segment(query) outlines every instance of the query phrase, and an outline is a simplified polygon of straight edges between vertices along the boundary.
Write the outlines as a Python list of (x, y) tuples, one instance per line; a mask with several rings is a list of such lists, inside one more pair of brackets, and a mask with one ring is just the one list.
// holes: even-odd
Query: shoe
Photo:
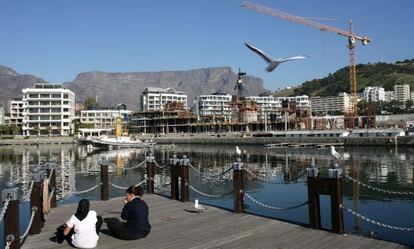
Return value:
[(57, 237), (55, 236), (53, 237), (52, 237), (49, 239), (50, 241), (55, 243), (58, 242)]

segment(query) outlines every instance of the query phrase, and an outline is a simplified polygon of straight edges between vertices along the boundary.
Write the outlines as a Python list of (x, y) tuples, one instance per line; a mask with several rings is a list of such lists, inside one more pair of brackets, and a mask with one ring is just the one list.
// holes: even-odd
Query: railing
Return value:
[[(157, 185), (170, 185), (171, 199), (179, 200), (186, 202), (190, 200), (190, 190), (196, 194), (207, 198), (218, 199), (233, 195), (234, 201), (234, 213), (244, 213), (244, 200), (264, 208), (275, 211), (285, 211), (307, 206), (309, 211), (309, 227), (321, 230), (321, 219), (319, 199), (320, 194), (331, 195), (331, 209), (332, 231), (336, 233), (344, 233), (343, 211), (375, 225), (394, 230), (413, 232), (414, 228), (391, 225), (374, 220), (347, 207), (342, 202), (342, 181), (343, 177), (371, 190), (378, 191), (389, 194), (412, 195), (413, 192), (391, 191), (371, 186), (351, 177), (347, 171), (339, 168), (329, 169), (329, 177), (320, 177), (318, 168), (313, 164), (303, 172), (299, 172), (295, 179), (288, 181), (278, 181), (264, 176), (260, 176), (251, 170), (238, 158), (229, 168), (218, 174), (209, 174), (202, 172), (190, 163), (190, 159), (183, 155), (180, 159), (174, 154), (169, 160), (168, 165), (161, 166), (155, 161), (155, 157), (150, 153), (142, 162), (127, 169), (132, 169), (146, 166), (146, 175), (143, 180), (139, 181), (135, 186), (146, 184), (146, 190), (149, 194), (154, 193), (155, 168), (165, 170), (170, 169), (170, 183), (157, 183)], [(46, 193), (50, 208), (56, 207), (56, 175), (55, 171), (56, 165), (52, 163), (45, 164), (46, 176), (44, 171), (37, 168), (32, 169), (30, 176), (30, 185), (28, 193), (23, 197), (22, 201), (30, 200), (31, 212), (30, 220), (27, 227), (22, 235), (19, 234), (19, 188), (12, 182), (8, 182), (2, 193), (3, 208), (0, 213), (0, 222), (4, 222), (4, 234), (5, 248), (18, 249), (28, 234), (39, 234), (45, 223), (44, 214), (44, 198)], [(300, 179), (306, 175), (306, 179), (308, 194), (308, 199), (289, 206), (274, 206), (257, 199), (244, 189), (244, 182), (250, 178), (245, 177), (245, 172), (251, 179), (271, 184), (290, 184), (306, 182)], [(102, 201), (109, 200), (109, 186), (115, 189), (126, 190), (128, 186), (121, 186), (109, 181), (108, 160), (102, 160), (100, 164), (100, 182), (84, 190), (75, 190), (72, 194), (84, 194), (100, 188), (100, 196)], [(229, 180), (233, 180), (233, 188), (229, 191), (222, 193), (205, 193), (190, 184), (190, 168), (197, 177), (195, 179), (216, 184)]]

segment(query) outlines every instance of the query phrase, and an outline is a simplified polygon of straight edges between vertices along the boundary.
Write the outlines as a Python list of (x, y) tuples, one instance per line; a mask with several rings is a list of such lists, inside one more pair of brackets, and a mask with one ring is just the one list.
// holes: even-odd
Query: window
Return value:
[(38, 98), (39, 95), (37, 94), (29, 94), (29, 98)]
[(68, 126), (70, 124), (68, 122), (64, 122), (63, 125), (64, 126)]
[(68, 94), (64, 94), (64, 99), (68, 99)]
[(67, 101), (63, 101), (63, 104), (66, 105), (70, 102)]
[(61, 98), (61, 94), (52, 94), (52, 98)]
[(68, 112), (70, 110), (67, 108), (63, 108), (63, 112)]

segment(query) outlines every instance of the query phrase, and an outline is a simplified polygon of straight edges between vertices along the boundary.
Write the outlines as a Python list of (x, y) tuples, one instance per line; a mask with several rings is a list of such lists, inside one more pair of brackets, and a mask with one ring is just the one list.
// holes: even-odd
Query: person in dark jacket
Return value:
[(124, 206), (121, 214), (121, 218), (127, 222), (122, 222), (115, 218), (106, 218), (105, 221), (111, 234), (112, 235), (117, 238), (125, 240), (134, 240), (146, 237), (150, 233), (151, 227), (148, 218), (149, 213), (147, 204), (141, 199), (144, 192), (143, 188), (140, 186), (136, 187), (132, 186), (126, 190), (126, 194), (124, 198)]

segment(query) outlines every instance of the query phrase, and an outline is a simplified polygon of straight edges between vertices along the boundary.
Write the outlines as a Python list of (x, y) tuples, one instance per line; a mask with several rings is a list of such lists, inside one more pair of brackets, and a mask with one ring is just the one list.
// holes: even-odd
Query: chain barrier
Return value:
[(343, 171), (345, 172), (344, 176), (349, 180), (368, 189), (379, 192), (388, 193), (386, 194), (404, 195), (414, 195), (414, 192), (410, 192), (396, 191), (387, 190), (372, 186), (362, 182), (350, 176), (347, 171)]
[(168, 166), (169, 165), (161, 166), (154, 160), (153, 161), (154, 163), (158, 168), (163, 169), (167, 168)]
[(189, 184), (189, 188), (195, 192), (206, 197), (215, 198), (217, 199), (220, 198), (224, 197), (234, 192), (233, 191), (232, 189), (230, 192), (218, 195), (208, 194), (198, 190), (192, 186), (190, 185)]
[(52, 188), (51, 193), (50, 191), (49, 195), (51, 198), (54, 194), (55, 190), (55, 188)]
[(190, 168), (192, 168), (195, 172), (199, 174), (204, 178), (210, 180), (218, 180), (214, 178), (222, 178), (223, 180), (223, 176), (224, 176), (228, 173), (233, 169), (233, 167), (229, 167), (228, 169), (221, 173), (214, 175), (209, 174), (202, 172), (195, 167), (191, 164), (189, 164)]
[(30, 185), (29, 190), (25, 196), (23, 197), (23, 201), (29, 201), (30, 199), (31, 193), (33, 189), (34, 183), (34, 181), (31, 181)]
[(246, 168), (243, 169), (249, 174), (254, 177), (258, 180), (262, 182), (265, 182), (271, 184), (292, 184), (301, 183), (299, 182), (295, 182), (295, 180), (287, 181), (278, 181), (264, 178), (257, 175), (248, 169)]
[(39, 209), (35, 206), (33, 207), (32, 207), (30, 220), (25, 232), (20, 236), (20, 240), (24, 240), (25, 238), (28, 234), (30, 229), (33, 222), (34, 217), (36, 213), (38, 210)]
[(11, 244), (12, 244), (15, 239), (14, 235), (9, 234), (8, 236), (7, 234), (6, 240), (5, 249), (9, 249)]
[(52, 176), (54, 171), (56, 170), (53, 168), (52, 168), (48, 177), (48, 181), (50, 182)]
[(136, 166), (131, 167), (127, 168), (124, 169), (128, 170), (138, 168), (142, 166), (146, 163), (146, 160), (144, 160), (141, 162)]
[(341, 207), (343, 209), (354, 216), (355, 216), (362, 219), (363, 220), (372, 224), (386, 228), (394, 230), (405, 231), (413, 232), (414, 230), (414, 228), (406, 227), (401, 227), (390, 225), (373, 220), (361, 214), (360, 214), (353, 210), (347, 207), (342, 204)]
[(77, 190), (73, 191), (73, 193), (74, 195), (83, 194), (91, 191), (95, 189), (101, 185), (102, 185), (102, 183), (98, 183), (98, 184), (88, 189), (81, 191), (75, 191)]
[(5, 201), (3, 205), (3, 208), (0, 214), (0, 224), (3, 220), (3, 219), (8, 207), (8, 205), (11, 199), (11, 196), (8, 196)]
[[(118, 185), (115, 184), (111, 182), (108, 183), (113, 187), (118, 189), (125, 190), (129, 188), (130, 187), (125, 187)], [(147, 181), (147, 178), (145, 178), (145, 179), (135, 185), (134, 186), (136, 187), (141, 185)]]
[(244, 197), (248, 198), (250, 200), (256, 204), (265, 208), (275, 210), (282, 211), (295, 209), (306, 205), (308, 204), (308, 201), (305, 202), (294, 206), (288, 207), (277, 207), (268, 205), (261, 202), (253, 198), (253, 197), (246, 193), (244, 193)]

